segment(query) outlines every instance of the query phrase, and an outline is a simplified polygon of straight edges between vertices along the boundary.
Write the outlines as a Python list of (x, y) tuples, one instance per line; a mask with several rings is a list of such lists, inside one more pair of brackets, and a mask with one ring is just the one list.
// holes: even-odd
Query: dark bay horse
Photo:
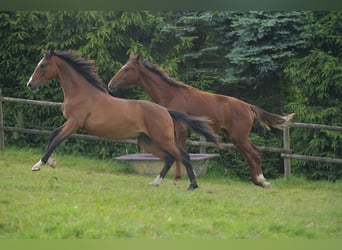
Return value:
[[(193, 116), (209, 117), (212, 127), (216, 132), (222, 129), (242, 155), (249, 167), (253, 182), (257, 185), (264, 187), (269, 187), (270, 183), (266, 181), (263, 174), (261, 164), (261, 154), (257, 147), (251, 144), (249, 137), (253, 124), (255, 116), (263, 126), (269, 129), (269, 126), (281, 129), (285, 125), (287, 121), (291, 120), (294, 114), (283, 116), (270, 113), (254, 105), (245, 102), (233, 97), (204, 92), (190, 86), (171, 77), (167, 74), (159, 67), (145, 60), (141, 60), (141, 52), (136, 56), (131, 52), (130, 59), (115, 75), (108, 84), (108, 88), (112, 92), (122, 87), (126, 87), (134, 85), (139, 85), (143, 87), (155, 102), (165, 107), (178, 110)], [(185, 129), (181, 127), (177, 127), (177, 143), (185, 149), (186, 137), (187, 134)], [(176, 163), (175, 178), (180, 177), (180, 166)]]
[(164, 166), (158, 177), (150, 184), (159, 185), (174, 161), (183, 162), (190, 180), (190, 190), (198, 187), (188, 154), (175, 144), (175, 134), (174, 121), (184, 123), (196, 132), (203, 135), (209, 140), (217, 144), (219, 139), (212, 131), (204, 118), (194, 118), (174, 110), (169, 110), (157, 104), (150, 102), (115, 98), (109, 95), (95, 71), (93, 63), (70, 51), (53, 50), (45, 53), (43, 57), (38, 64), (27, 84), (30, 89), (36, 90), (49, 80), (59, 77), (64, 96), (62, 111), (66, 121), (62, 126), (52, 131), (49, 137), (49, 141), (44, 156), (33, 166), (32, 170), (37, 172), (46, 161), (50, 166), (55, 167), (57, 162), (50, 157), (57, 146), (71, 134), (80, 129), (100, 137), (117, 140), (137, 138), (138, 144), (146, 150), (164, 161)]

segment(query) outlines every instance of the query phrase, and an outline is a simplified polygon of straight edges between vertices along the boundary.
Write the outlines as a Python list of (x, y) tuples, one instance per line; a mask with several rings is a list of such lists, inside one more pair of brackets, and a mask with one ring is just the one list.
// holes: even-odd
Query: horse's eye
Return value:
[(128, 72), (129, 70), (128, 66), (127, 68), (126, 66), (124, 69), (124, 72)]
[(46, 66), (46, 64), (41, 64), (40, 67), (42, 69), (44, 69)]

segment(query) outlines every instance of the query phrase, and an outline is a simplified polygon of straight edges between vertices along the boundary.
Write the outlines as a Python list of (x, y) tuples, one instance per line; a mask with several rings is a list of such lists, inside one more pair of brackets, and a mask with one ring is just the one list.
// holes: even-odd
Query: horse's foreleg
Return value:
[[(53, 140), (60, 132), (64, 125), (60, 127), (53, 130), (49, 135), (48, 140), (48, 144), (45, 150), (49, 150), (48, 149)], [(41, 166), (45, 164), (42, 160), (40, 160), (32, 167), (32, 171), (39, 171)], [(47, 161), (48, 164), (53, 168), (57, 167), (56, 166), (56, 161), (50, 157), (49, 158)]]
[[(32, 167), (32, 171), (39, 171), (41, 166), (45, 164), (42, 160), (40, 160)], [(55, 168), (57, 163), (56, 162), (55, 160), (50, 157), (49, 157), (47, 161), (47, 163), (51, 166), (49, 167)]]
[(53, 168), (57, 167), (56, 166), (56, 161), (50, 157), (52, 153), (59, 144), (76, 130), (75, 126), (73, 126), (71, 122), (66, 122), (64, 125), (52, 131), (49, 137), (49, 142), (44, 155), (32, 168), (32, 171), (39, 171), (41, 166), (47, 163)]
[(181, 163), (178, 161), (176, 161), (175, 164), (174, 174), (173, 181), (176, 182), (181, 179)]

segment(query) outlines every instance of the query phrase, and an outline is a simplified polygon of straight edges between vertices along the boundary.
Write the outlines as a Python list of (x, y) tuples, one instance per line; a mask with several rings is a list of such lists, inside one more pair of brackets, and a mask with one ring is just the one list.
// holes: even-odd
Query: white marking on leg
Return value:
[(257, 176), (257, 182), (259, 183), (263, 183), (261, 182), (265, 181), (265, 179), (263, 175), (264, 174), (261, 174)]
[(151, 185), (158, 186), (161, 182), (161, 181), (164, 179), (159, 176), (161, 175), (158, 175), (155, 180), (149, 183)]
[(40, 160), (32, 167), (32, 171), (39, 171), (41, 166), (45, 164)]
[(267, 188), (271, 187), (271, 183), (266, 181), (265, 176), (264, 178), (263, 174), (261, 174), (257, 176), (257, 182), (261, 184), (263, 186), (261, 187)]

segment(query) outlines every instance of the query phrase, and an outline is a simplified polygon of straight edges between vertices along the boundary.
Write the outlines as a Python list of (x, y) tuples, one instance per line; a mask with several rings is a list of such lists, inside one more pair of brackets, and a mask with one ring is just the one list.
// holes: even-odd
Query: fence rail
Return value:
[[(290, 128), (293, 127), (311, 129), (318, 129), (338, 131), (342, 131), (342, 126), (334, 126), (293, 122), (289, 122), (287, 127), (284, 127), (283, 132), (283, 148), (265, 147), (257, 147), (263, 152), (279, 153), (284, 161), (284, 178), (288, 179), (291, 175), (291, 159), (311, 161), (324, 162), (329, 163), (342, 164), (342, 159), (336, 159), (332, 158), (302, 155), (294, 154), (292, 149), (290, 147)], [(7, 131), (23, 133), (44, 135), (48, 135), (51, 131), (15, 127), (5, 126), (3, 122), (3, 110), (2, 103), (5, 102), (45, 106), (53, 106), (57, 107), (62, 105), (62, 103), (23, 99), (8, 97), (2, 97), (0, 89), (0, 151), (4, 146), (4, 131)], [(135, 144), (137, 140), (125, 140), (115, 141), (101, 138), (96, 136), (81, 134), (73, 134), (71, 138), (85, 139), (90, 140), (111, 141), (121, 143)], [(202, 137), (199, 141), (186, 140), (188, 145), (199, 146), (201, 153), (205, 153), (206, 147), (214, 147), (215, 144), (204, 141)], [(235, 148), (234, 144), (227, 143), (223, 144), (223, 148)]]

